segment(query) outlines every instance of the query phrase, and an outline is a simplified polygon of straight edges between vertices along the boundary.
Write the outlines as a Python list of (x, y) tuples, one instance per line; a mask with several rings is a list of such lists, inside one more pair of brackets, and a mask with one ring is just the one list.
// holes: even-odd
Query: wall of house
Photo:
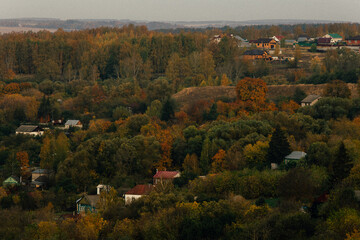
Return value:
[(138, 199), (143, 196), (141, 195), (135, 195), (129, 194), (125, 194), (125, 204), (129, 204), (133, 201)]

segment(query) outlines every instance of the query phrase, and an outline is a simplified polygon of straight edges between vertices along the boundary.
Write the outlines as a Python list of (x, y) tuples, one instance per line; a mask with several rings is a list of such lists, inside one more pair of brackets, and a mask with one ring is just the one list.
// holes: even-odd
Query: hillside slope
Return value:
[[(173, 95), (173, 97), (177, 102), (181, 108), (188, 106), (188, 105), (201, 100), (210, 101), (225, 98), (232, 99), (236, 98), (235, 86), (209, 86), (207, 87), (196, 87), (186, 88), (179, 92)], [(271, 100), (279, 96), (292, 96), (294, 93), (296, 88), (298, 87), (303, 90), (307, 94), (315, 94), (322, 95), (326, 84), (317, 85), (309, 84), (299, 84), (297, 85), (268, 85), (268, 91), (267, 98)], [(348, 84), (353, 98), (358, 97), (357, 84)]]

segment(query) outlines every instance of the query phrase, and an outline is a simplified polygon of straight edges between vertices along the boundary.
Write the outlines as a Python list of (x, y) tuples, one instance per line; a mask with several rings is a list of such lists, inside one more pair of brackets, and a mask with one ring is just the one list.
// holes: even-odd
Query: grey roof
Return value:
[(322, 97), (319, 95), (308, 95), (306, 98), (301, 101), (301, 103), (311, 103), (316, 100)]
[(68, 121), (64, 124), (67, 125), (74, 126), (78, 124), (79, 122), (79, 120), (66, 120)]
[(242, 42), (247, 42), (249, 41), (237, 35), (235, 36), (234, 37), (234, 38)]
[(44, 176), (40, 176), (34, 180), (34, 182), (47, 183), (48, 181), (48, 177)]
[(258, 49), (254, 49), (252, 50), (248, 50), (244, 52), (244, 55), (262, 55), (266, 53), (266, 51)]
[(31, 173), (44, 174), (48, 174), (52, 172), (52, 170), (46, 169), (37, 169), (35, 170)]
[(75, 202), (78, 203), (83, 199), (85, 198), (85, 199), (92, 207), (96, 207), (96, 206), (98, 203), (100, 199), (100, 195), (84, 195), (84, 196), (80, 198)]
[(285, 155), (285, 159), (292, 160), (298, 160), (306, 156), (306, 153), (301, 151), (293, 151), (293, 152), (286, 156)]
[(33, 132), (37, 130), (39, 131), (43, 131), (42, 130), (39, 126), (33, 125), (22, 125), (16, 129), (16, 132)]

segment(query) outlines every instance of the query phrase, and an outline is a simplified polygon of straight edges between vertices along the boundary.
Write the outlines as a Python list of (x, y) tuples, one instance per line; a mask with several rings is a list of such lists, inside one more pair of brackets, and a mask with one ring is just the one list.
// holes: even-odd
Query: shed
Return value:
[(180, 177), (180, 172), (176, 171), (158, 171), (153, 177), (154, 183), (155, 185), (160, 182), (163, 181), (171, 181), (176, 178)]

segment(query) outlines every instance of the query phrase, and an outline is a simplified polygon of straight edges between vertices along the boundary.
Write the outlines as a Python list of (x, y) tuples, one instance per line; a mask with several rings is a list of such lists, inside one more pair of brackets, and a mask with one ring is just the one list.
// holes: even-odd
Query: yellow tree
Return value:
[(227, 86), (231, 84), (231, 82), (225, 73), (224, 75), (223, 73), (221, 80), (221, 86)]
[(197, 174), (200, 174), (200, 171), (198, 159), (197, 155), (194, 153), (192, 154), (187, 154), (185, 158), (183, 163), (183, 167), (185, 171), (190, 172)]
[(216, 173), (220, 172), (225, 169), (226, 165), (225, 158), (226, 157), (226, 153), (223, 149), (219, 149), (219, 150), (214, 156), (212, 159), (213, 161), (211, 165), (211, 171), (212, 173)]

